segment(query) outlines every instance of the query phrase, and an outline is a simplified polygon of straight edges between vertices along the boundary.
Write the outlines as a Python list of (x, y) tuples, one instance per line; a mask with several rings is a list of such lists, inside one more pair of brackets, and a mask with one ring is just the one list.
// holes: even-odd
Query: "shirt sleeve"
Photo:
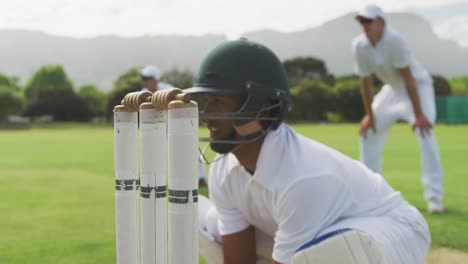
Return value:
[(233, 197), (228, 187), (229, 183), (222, 183), (222, 179), (230, 175), (220, 175), (226, 173), (221, 163), (213, 164), (213, 165), (209, 172), (209, 190), (210, 198), (215, 206), (218, 214), (218, 228), (221, 235), (226, 235), (236, 233), (245, 229), (250, 225), (241, 211), (236, 208), (233, 202)]
[(411, 52), (408, 43), (401, 37), (397, 38), (395, 38), (395, 39), (392, 46), (392, 50), (391, 63), (393, 67), (398, 68), (403, 68), (409, 66), (411, 61)]
[(295, 253), (301, 246), (315, 238), (320, 231), (336, 222), (350, 202), (346, 197), (344, 185), (331, 176), (322, 176), (318, 177), (304, 179), (296, 182), (279, 197), (278, 208), (278, 229), (275, 235), (275, 240), (272, 257), (276, 261), (285, 264), (291, 263), (293, 257)]
[(361, 77), (366, 77), (371, 75), (371, 70), (368, 62), (365, 56), (362, 51), (363, 50), (360, 50), (357, 43), (353, 43), (352, 51), (354, 60), (354, 69), (355, 73)]

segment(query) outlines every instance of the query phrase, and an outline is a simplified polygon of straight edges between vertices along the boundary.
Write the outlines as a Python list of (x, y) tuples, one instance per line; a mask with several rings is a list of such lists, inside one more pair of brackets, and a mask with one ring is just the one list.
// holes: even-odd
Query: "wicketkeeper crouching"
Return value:
[(424, 264), (431, 240), (427, 224), (422, 215), (402, 197), (400, 193), (393, 190), (381, 175), (373, 172), (361, 163), (315, 141), (298, 134), (290, 127), (282, 122), (290, 106), (290, 94), (287, 77), (281, 62), (269, 49), (260, 44), (242, 39), (221, 44), (208, 54), (199, 68), (194, 86), (184, 91), (195, 95), (200, 93), (206, 100), (201, 116), (210, 132), (210, 147), (218, 153), (209, 172), (209, 189), (210, 199), (200, 198), (199, 214), (200, 230), (200, 252), (209, 264), (290, 263), (364, 264), (368, 263), (407, 264)]

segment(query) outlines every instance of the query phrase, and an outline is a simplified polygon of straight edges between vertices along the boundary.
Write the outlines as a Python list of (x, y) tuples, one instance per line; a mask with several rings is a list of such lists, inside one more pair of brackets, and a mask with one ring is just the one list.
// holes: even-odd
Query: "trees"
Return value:
[(23, 90), (27, 103), (26, 115), (31, 116), (51, 115), (57, 121), (86, 121), (93, 115), (84, 99), (78, 96), (73, 89), (73, 84), (68, 78), (62, 66), (60, 65), (45, 65), (36, 72), (26, 84)]
[(168, 83), (175, 87), (183, 89), (183, 88), (187, 88), (192, 87), (194, 76), (192, 72), (188, 69), (180, 70), (176, 68), (175, 68), (163, 73), (161, 77), (161, 81)]
[(286, 70), (291, 88), (292, 105), (291, 110), (286, 117), (290, 120), (313, 121), (323, 121), (327, 119), (327, 113), (332, 111), (334, 103), (334, 96), (331, 87), (334, 83), (334, 77), (329, 73), (323, 60), (311, 57), (299, 57), (284, 61), (283, 64)]
[(106, 94), (98, 90), (96, 86), (91, 84), (86, 84), (81, 86), (78, 90), (77, 94), (88, 104), (88, 107), (93, 115), (94, 116), (100, 116), (104, 115), (105, 108), (106, 102)]
[(125, 95), (131, 92), (136, 92), (141, 90), (141, 86), (140, 81), (138, 74), (139, 70), (139, 67), (135, 67), (130, 69), (126, 72), (120, 75), (114, 83), (114, 89), (108, 94), (106, 102), (105, 110), (106, 116), (110, 117), (112, 115), (113, 109), (117, 104), (118, 106)]
[(456, 96), (468, 96), (468, 76), (463, 76), (465, 77), (455, 77), (451, 78), (449, 82), (452, 89), (452, 94)]
[(359, 121), (364, 115), (364, 110), (361, 97), (360, 86), (360, 78), (343, 78), (336, 82), (334, 88), (333, 86), (333, 91), (335, 95), (335, 109), (341, 116), (344, 120), (349, 121)]
[(11, 90), (16, 91), (16, 92), (20, 90), (20, 87), (18, 83), (19, 79), (16, 77), (10, 77), (1, 73), (0, 74), (0, 86), (2, 86)]
[(10, 77), (6, 75), (0, 73), (0, 121), (6, 118), (6, 116), (14, 114), (19, 114), (22, 112), (24, 105), (24, 99), (20, 91), (18, 82), (18, 78)]
[[(141, 90), (139, 73), (140, 67), (131, 68), (116, 78), (112, 91), (106, 95), (95, 86), (91, 84), (82, 85), (77, 92), (74, 91), (72, 81), (70, 81), (61, 65), (46, 65), (37, 70), (22, 89), (26, 96), (22, 96), (18, 79), (0, 73), (0, 119), (10, 114), (20, 114), (22, 110), (26, 109), (25, 113), (30, 116), (51, 115), (58, 121), (87, 121), (91, 116), (102, 115), (111, 116), (114, 106), (119, 104), (126, 94)], [(287, 120), (312, 121), (359, 121), (364, 114), (360, 92), (360, 81), (358, 75), (347, 75), (335, 77), (328, 73), (325, 63), (319, 59), (308, 57), (304, 58), (296, 58), (283, 62), (290, 80), (292, 99), (292, 108), (287, 116)], [(436, 96), (453, 95), (468, 95), (468, 77), (460, 77), (452, 78), (449, 83), (443, 76), (433, 75)], [(182, 70), (175, 68), (163, 73), (161, 80), (179, 88), (192, 87), (194, 77), (191, 71), (187, 69)], [(373, 75), (375, 94), (383, 84)]]
[(327, 112), (332, 111), (334, 103), (333, 93), (331, 87), (325, 82), (318, 80), (303, 79), (298, 85), (291, 88), (292, 103), (291, 110), (286, 117), (290, 120), (311, 121), (325, 121), (327, 118)]
[(10, 79), (9, 77), (5, 75), (0, 73), (0, 85), (6, 87), (4, 86), (9, 87), (10, 87), (11, 83), (10, 85)]
[(34, 103), (37, 98), (39, 92), (43, 89), (49, 90), (53, 89), (58, 90), (73, 90), (73, 83), (69, 79), (61, 65), (45, 65), (40, 68), (28, 81), (24, 87), (23, 92), (28, 104)]
[(89, 108), (85, 100), (80, 97), (72, 90), (49, 88), (43, 88), (37, 92), (35, 101), (29, 105), (26, 111), (26, 115), (34, 117), (36, 116), (51, 115), (55, 121), (87, 121), (91, 118), (93, 114)]
[(23, 109), (24, 103), (24, 102), (23, 98), (19, 92), (15, 91), (9, 86), (4, 85), (0, 85), (0, 121), (6, 117), (7, 116), (13, 114), (20, 114)]
[(304, 79), (310, 79), (321, 80), (330, 85), (333, 85), (334, 81), (333, 75), (329, 74), (325, 64), (322, 60), (316, 58), (310, 57), (299, 57), (294, 59), (286, 60), (283, 64), (287, 73), (290, 84), (294, 86), (301, 82)]
[(447, 96), (451, 95), (451, 88), (449, 83), (445, 77), (438, 75), (432, 75), (434, 89), (435, 91), (435, 95), (438, 96)]

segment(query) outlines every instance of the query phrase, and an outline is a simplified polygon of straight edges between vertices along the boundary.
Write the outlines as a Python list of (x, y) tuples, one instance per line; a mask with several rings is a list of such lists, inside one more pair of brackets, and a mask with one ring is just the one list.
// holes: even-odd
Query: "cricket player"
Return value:
[[(162, 90), (174, 87), (173, 86), (163, 82), (159, 80), (161, 75), (160, 71), (157, 66), (151, 65), (146, 65), (143, 69), (139, 71), (139, 75), (141, 80), (142, 87), (142, 91), (149, 91), (153, 93), (158, 90)], [(206, 182), (206, 176), (204, 164), (200, 160), (199, 165), (198, 178), (199, 176), (199, 187), (206, 187), (207, 183)]]
[[(353, 40), (352, 47), (355, 63), (355, 69), (361, 79), (361, 92), (366, 114), (361, 121), (360, 125), (361, 145), (361, 161), (374, 171), (380, 174), (382, 165), (382, 150), (386, 139), (393, 123), (399, 120), (404, 120), (412, 124), (412, 128), (416, 133), (420, 149), (422, 173), (422, 180), (424, 187), (424, 196), (430, 213), (442, 213), (444, 209), (443, 204), (443, 176), (438, 146), (432, 127), (435, 123), (436, 115), (434, 90), (431, 77), (428, 73), (414, 58), (407, 43), (402, 36), (386, 23), (384, 14), (378, 6), (368, 5), (357, 14), (356, 18), (362, 27), (363, 32)], [(385, 84), (380, 92), (373, 98), (372, 72), (376, 74)]]
[(149, 91), (153, 93), (157, 91), (158, 90), (162, 90), (170, 88), (172, 88), (172, 85), (160, 81), (161, 73), (157, 66), (151, 65), (146, 65), (144, 68), (139, 71), (139, 75), (141, 80), (142, 88), (143, 86), (142, 91)]
[(209, 263), (242, 264), (260, 263), (305, 264), (319, 263), (348, 264), (384, 263), (391, 264), (406, 263), (423, 264), (428, 251), (431, 239), (426, 222), (420, 213), (389, 186), (382, 176), (368, 169), (365, 165), (315, 141), (300, 135), (282, 121), (290, 105), (290, 94), (287, 76), (284, 67), (275, 54), (261, 44), (242, 39), (223, 43), (210, 52), (200, 66), (193, 87), (185, 90), (187, 93), (204, 95), (206, 100), (202, 118), (210, 132), (210, 146), (218, 155), (212, 165), (208, 176), (210, 200), (201, 196), (199, 209), (200, 237), (200, 253)]

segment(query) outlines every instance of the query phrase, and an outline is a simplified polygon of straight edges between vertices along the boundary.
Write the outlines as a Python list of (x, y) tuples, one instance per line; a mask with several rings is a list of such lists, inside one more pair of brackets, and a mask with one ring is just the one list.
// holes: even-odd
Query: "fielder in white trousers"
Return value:
[[(361, 132), (361, 161), (375, 172), (380, 173), (382, 165), (382, 150), (386, 139), (393, 123), (399, 120), (404, 120), (412, 125), (416, 122), (415, 113), (421, 111), (426, 118), (419, 119), (417, 130), (421, 128), (423, 131), (415, 131), (417, 136), (420, 150), (422, 173), (422, 180), (424, 187), (424, 197), (428, 205), (429, 212), (439, 213), (443, 212), (443, 204), (442, 171), (438, 147), (433, 130), (430, 126), (435, 124), (436, 118), (435, 99), (431, 76), (419, 63), (411, 52), (410, 46), (403, 36), (387, 24), (385, 16), (381, 8), (375, 5), (366, 5), (355, 17), (364, 31), (353, 40), (352, 47), (355, 71), (361, 78), (361, 88), (364, 89), (362, 94), (367, 116), (373, 114), (375, 132), (372, 128)], [(370, 106), (372, 96), (370, 91), (373, 86), (371, 76), (372, 72), (386, 84), (383, 88), (375, 97)], [(408, 91), (416, 93), (411, 101)], [(366, 120), (362, 119), (361, 130), (366, 124)], [(420, 134), (424, 132), (424, 136)]]
[[(374, 171), (380, 173), (382, 169), (382, 149), (393, 124), (398, 120), (403, 120), (413, 124), (415, 118), (410, 99), (405, 89), (393, 89), (390, 85), (385, 85), (379, 93), (375, 97), (372, 105), (376, 126), (376, 134), (370, 129), (365, 138), (361, 136), (360, 148), (361, 150), (361, 161)], [(433, 129), (430, 134), (422, 136), (420, 132), (415, 130), (419, 145), (422, 173), (422, 182), (424, 186), (424, 197), (426, 201), (433, 200), (442, 201), (443, 191), (443, 176), (438, 145)], [(435, 99), (434, 90), (431, 84), (422, 85), (418, 83), (418, 91), (420, 99), (422, 111), (431, 123), (435, 125), (436, 116)]]

